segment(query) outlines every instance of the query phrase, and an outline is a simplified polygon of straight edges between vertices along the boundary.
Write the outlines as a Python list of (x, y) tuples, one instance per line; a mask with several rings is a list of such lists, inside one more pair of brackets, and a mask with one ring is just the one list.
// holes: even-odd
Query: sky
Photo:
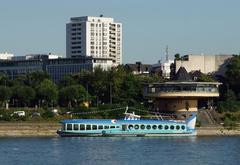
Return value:
[(58, 54), (65, 56), (66, 44), (66, 23), (69, 22), (70, 17), (87, 16), (98, 16), (101, 14), (106, 17), (113, 17), (115, 21), (123, 23), (123, 63), (134, 63), (138, 61), (151, 64), (155, 63), (159, 60), (165, 60), (165, 49), (168, 44), (169, 50), (169, 55), (172, 59), (177, 52), (181, 55), (192, 54), (240, 54), (240, 0), (0, 0), (0, 52), (9, 52), (18, 55), (22, 55), (36, 53), (49, 53)]

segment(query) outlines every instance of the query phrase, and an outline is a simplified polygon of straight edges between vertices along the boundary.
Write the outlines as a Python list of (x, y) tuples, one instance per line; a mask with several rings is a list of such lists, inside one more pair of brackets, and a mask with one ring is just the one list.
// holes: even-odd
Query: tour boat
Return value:
[(78, 119), (66, 120), (59, 122), (62, 124), (62, 128), (56, 132), (62, 137), (85, 136), (192, 136), (196, 135), (195, 125), (196, 123), (196, 115), (193, 115), (189, 118), (185, 120), (149, 120), (139, 119), (142, 118), (134, 113), (129, 113), (125, 112), (125, 117), (123, 120), (109, 119)]

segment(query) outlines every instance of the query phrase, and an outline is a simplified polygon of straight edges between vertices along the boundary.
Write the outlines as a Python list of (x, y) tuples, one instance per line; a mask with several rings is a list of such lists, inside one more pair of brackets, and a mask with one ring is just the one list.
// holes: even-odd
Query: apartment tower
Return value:
[(106, 18), (101, 16), (99, 17), (89, 17), (91, 16), (75, 17), (71, 18), (69, 23), (66, 24), (66, 56), (69, 58), (74, 58), (86, 56), (90, 56), (94, 58), (101, 59), (112, 59), (113, 65), (117, 66), (118, 65), (122, 64), (122, 24), (115, 22), (113, 18)]

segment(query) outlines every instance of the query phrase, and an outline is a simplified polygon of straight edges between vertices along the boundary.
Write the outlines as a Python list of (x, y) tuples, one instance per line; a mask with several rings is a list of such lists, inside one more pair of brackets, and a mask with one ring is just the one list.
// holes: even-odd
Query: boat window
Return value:
[(92, 129), (95, 130), (97, 130), (97, 125), (92, 125)]
[(78, 124), (74, 124), (74, 130), (78, 130), (79, 129), (79, 125)]
[(144, 130), (145, 129), (145, 125), (141, 125), (141, 129)]
[(165, 130), (168, 130), (169, 126), (167, 125), (165, 125)]
[(129, 125), (128, 128), (129, 130), (133, 129), (133, 125)]
[(104, 126), (104, 129), (109, 129), (109, 126)]
[(147, 129), (151, 129), (151, 126), (149, 125), (146, 126)]
[(67, 124), (67, 130), (72, 130), (72, 124)]
[(172, 126), (171, 124), (170, 129), (173, 130), (174, 128), (173, 124)]
[(183, 131), (185, 128), (185, 126), (183, 125), (181, 127)]
[(121, 128), (118, 126), (116, 126), (116, 128)]
[(84, 124), (80, 124), (80, 130), (85, 130), (85, 125)]
[(66, 125), (64, 123), (62, 126), (62, 130), (66, 130)]
[(177, 124), (176, 129), (179, 130), (180, 128), (179, 124), (178, 126)]
[(91, 130), (91, 125), (86, 125), (86, 130)]
[(158, 128), (159, 129), (161, 130), (163, 127), (162, 125), (159, 125)]
[(99, 125), (98, 128), (99, 129), (103, 129), (103, 125)]
[(124, 132), (127, 128), (127, 125), (122, 125), (122, 129)]
[(110, 126), (111, 130), (113, 128), (114, 130), (115, 126)]
[(157, 127), (158, 126), (154, 125), (153, 124), (152, 129), (156, 130), (154, 129), (157, 129)]
[(139, 129), (139, 125), (135, 125), (134, 127), (136, 130)]

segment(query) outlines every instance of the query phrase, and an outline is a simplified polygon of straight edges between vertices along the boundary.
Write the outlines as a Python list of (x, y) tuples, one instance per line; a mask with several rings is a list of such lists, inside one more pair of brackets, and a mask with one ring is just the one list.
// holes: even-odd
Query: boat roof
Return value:
[(115, 125), (122, 124), (177, 124), (183, 124), (186, 122), (184, 121), (165, 120), (127, 120), (105, 119), (74, 119), (70, 120), (65, 120), (60, 122), (64, 124), (68, 123), (87, 124), (98, 124), (96, 125), (104, 124), (102, 125), (106, 124), (110, 125), (117, 124)]

